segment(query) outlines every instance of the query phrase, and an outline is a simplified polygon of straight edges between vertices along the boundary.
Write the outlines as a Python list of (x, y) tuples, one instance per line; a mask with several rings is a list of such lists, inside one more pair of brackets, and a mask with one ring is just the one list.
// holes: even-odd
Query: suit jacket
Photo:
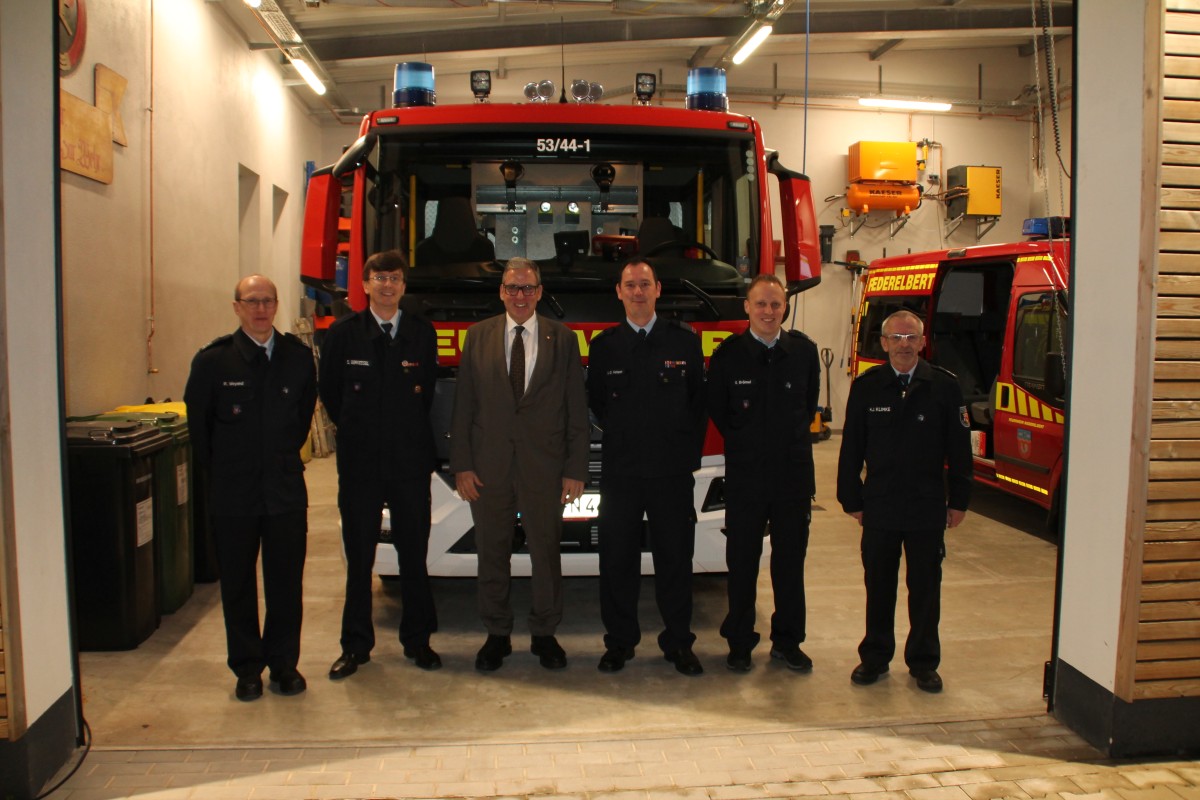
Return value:
[(316, 376), (311, 350), (294, 335), (275, 332), (274, 352), (269, 362), (258, 345), (240, 330), (212, 341), (195, 356), (184, 394), (191, 445), (198, 469), (210, 471), (210, 512), (217, 515), (236, 516), (283, 513), (306, 509), (308, 503), (300, 450), (308, 436), (317, 396)]
[(486, 488), (519, 483), (522, 487), (559, 495), (563, 478), (586, 481), (588, 476), (589, 424), (583, 372), (576, 333), (560, 323), (538, 315), (538, 354), (527, 389), (519, 402), (513, 401), (504, 352), (505, 314), (483, 320), (470, 328), (464, 342), (451, 421), (450, 472), (474, 471)]

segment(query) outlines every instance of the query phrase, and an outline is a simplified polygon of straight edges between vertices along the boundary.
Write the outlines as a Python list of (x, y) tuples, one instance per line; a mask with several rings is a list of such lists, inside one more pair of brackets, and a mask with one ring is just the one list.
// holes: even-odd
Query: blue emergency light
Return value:
[(436, 105), (436, 98), (433, 65), (422, 62), (404, 62), (396, 65), (394, 83), (394, 107), (429, 106)]
[(726, 92), (726, 74), (724, 69), (708, 67), (689, 68), (686, 85), (686, 108), (690, 110), (706, 110), (723, 112), (728, 110), (728, 100)]
[(1056, 238), (1063, 238), (1069, 235), (1069, 217), (1050, 217), (1028, 218), (1023, 221), (1022, 230), (1022, 235), (1035, 239)]

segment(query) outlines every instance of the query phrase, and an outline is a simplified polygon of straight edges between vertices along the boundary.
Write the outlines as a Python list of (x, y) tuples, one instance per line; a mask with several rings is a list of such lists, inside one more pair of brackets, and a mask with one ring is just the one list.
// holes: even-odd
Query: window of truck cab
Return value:
[(1065, 324), (1065, 313), (1054, 292), (1044, 291), (1021, 295), (1017, 301), (1014, 324), (1013, 361), (1013, 382), (1039, 399), (1050, 404), (1061, 406), (1064, 398), (1052, 396), (1046, 378), (1046, 369), (1060, 367), (1060, 362), (1054, 361), (1048, 362), (1048, 354), (1062, 354), (1062, 337)]
[[(576, 147), (549, 154), (536, 151), (537, 132), (513, 129), (488, 132), (447, 129), (414, 133), (400, 129), (381, 134), (364, 172), (366, 179), (364, 232), (366, 253), (395, 247), (411, 259), (411, 281), (463, 278), (466, 286), (497, 275), (503, 261), (519, 256), (537, 261), (547, 284), (585, 288), (597, 283), (610, 292), (620, 265), (640, 244), (653, 242), (660, 279), (687, 280), (707, 292), (741, 292), (759, 256), (761, 176), (757, 174), (753, 137), (743, 132), (694, 132), (664, 129), (629, 131), (571, 132), (560, 137)], [(455, 256), (443, 248), (437, 258), (423, 257), (434, 238), (451, 245), (473, 239), (476, 245)], [(439, 218), (457, 207), (456, 222)]]

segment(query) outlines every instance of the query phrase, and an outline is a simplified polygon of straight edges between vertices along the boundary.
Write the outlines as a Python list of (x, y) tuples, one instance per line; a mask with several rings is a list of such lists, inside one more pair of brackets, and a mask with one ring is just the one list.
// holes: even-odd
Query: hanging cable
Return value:
[(808, 108), (809, 94), (809, 62), (811, 27), (811, 0), (806, 0), (805, 21), (806, 21), (805, 48), (804, 108), (802, 126), (803, 130), (802, 143), (802, 173), (807, 175), (806, 163), (807, 153)]

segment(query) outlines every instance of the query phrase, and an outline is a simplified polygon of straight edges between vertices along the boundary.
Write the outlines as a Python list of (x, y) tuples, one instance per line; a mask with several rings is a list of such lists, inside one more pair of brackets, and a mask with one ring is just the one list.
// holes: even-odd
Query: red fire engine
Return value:
[(887, 360), (879, 341), (883, 319), (901, 307), (916, 312), (926, 323), (926, 359), (956, 374), (970, 413), (976, 480), (1035, 503), (1048, 510), (1048, 528), (1057, 529), (1062, 465), (1066, 363), (1064, 357), (1070, 246), (1065, 236), (1067, 221), (1059, 217), (1026, 220), (1023, 232), (1031, 238), (1024, 242), (920, 253), (874, 260), (862, 277), (862, 296), (855, 322), (853, 376)]
[[(446, 438), (461, 346), (472, 323), (502, 311), (498, 288), (503, 262), (518, 255), (537, 261), (546, 287), (539, 311), (576, 330), (585, 364), (592, 336), (624, 318), (614, 290), (624, 258), (638, 252), (651, 260), (663, 286), (657, 314), (689, 323), (699, 332), (706, 357), (722, 339), (746, 327), (743, 305), (747, 282), (761, 272), (776, 272), (776, 239), (781, 240), (786, 281), (792, 294), (810, 288), (820, 281), (820, 255), (809, 179), (782, 166), (753, 118), (727, 112), (723, 71), (704, 69), (689, 73), (686, 109), (650, 105), (653, 75), (638, 75), (635, 105), (597, 104), (598, 85), (572, 86), (577, 102), (553, 102), (555, 88), (546, 81), (526, 87), (527, 104), (490, 103), (472, 75), (478, 103), (435, 106), (431, 66), (410, 64), (397, 66), (396, 107), (364, 116), (357, 139), (335, 165), (314, 172), (307, 188), (301, 278), (332, 307), (362, 309), (361, 267), (367, 255), (390, 248), (405, 252), (411, 267), (403, 308), (431, 320), (438, 333), (440, 373), (433, 416), (443, 464), (432, 479), (433, 528), (429, 553), (431, 575), (474, 575), (475, 561), (470, 508), (453, 492), (453, 477), (445, 470)], [(696, 474), (696, 571), (724, 571), (723, 448), (719, 437), (710, 427), (701, 470)], [(564, 510), (563, 573), (596, 575), (596, 487), (601, 453), (599, 431), (592, 430), (592, 484), (584, 497)], [(376, 564), (379, 574), (396, 573), (395, 550), (381, 543)], [(529, 574), (528, 558), (519, 548), (513, 560), (514, 575)], [(783, 230), (773, 230), (771, 206), (779, 207)], [(642, 570), (653, 571), (646, 551)]]

